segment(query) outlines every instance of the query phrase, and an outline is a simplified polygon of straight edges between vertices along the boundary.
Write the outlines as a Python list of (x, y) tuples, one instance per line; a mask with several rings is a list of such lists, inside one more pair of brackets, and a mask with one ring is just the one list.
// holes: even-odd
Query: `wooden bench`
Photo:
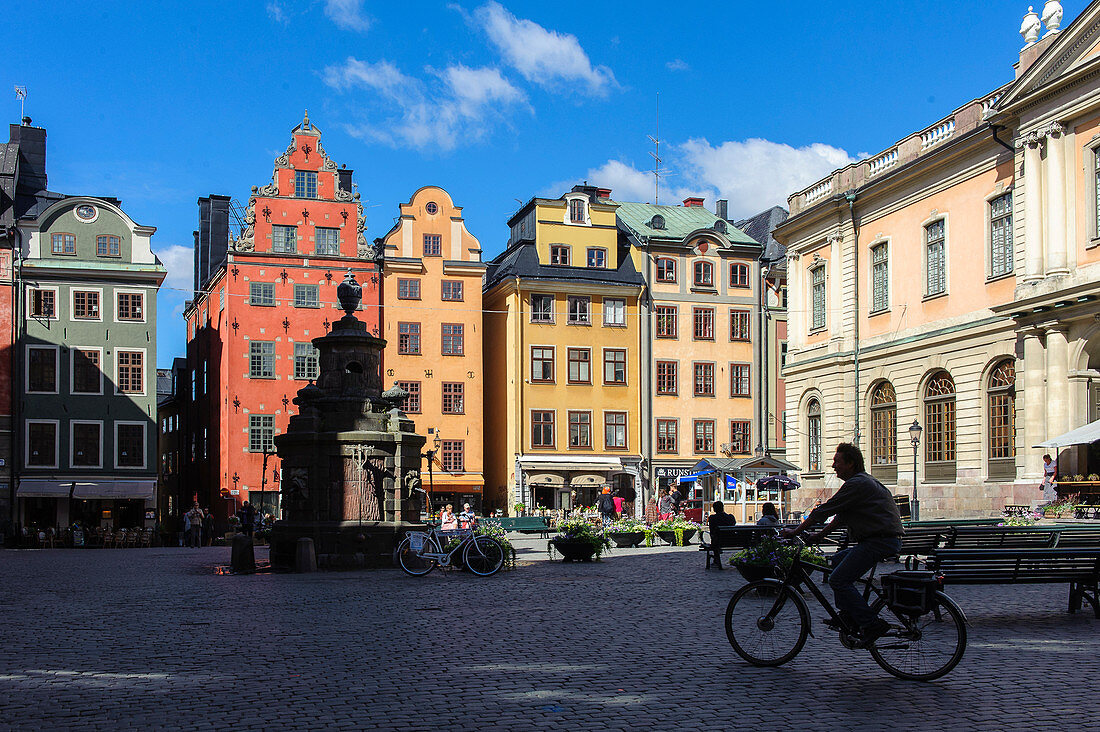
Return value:
[(942, 578), (944, 584), (972, 585), (983, 584), (1031, 584), (1068, 583), (1070, 587), (1068, 611), (1073, 613), (1080, 609), (1083, 600), (1088, 601), (1093, 608), (1095, 616), (1100, 620), (1100, 591), (1097, 584), (1100, 579), (1100, 548), (1022, 549), (938, 549), (933, 551), (928, 562), (929, 568)]
[(742, 549), (756, 544), (764, 536), (777, 534), (777, 529), (773, 527), (764, 527), (752, 525), (719, 526), (717, 533), (712, 533), (708, 528), (704, 528), (700, 540), (700, 551), (705, 552), (706, 562), (705, 568), (710, 569), (713, 563), (717, 563), (720, 568), (720, 555), (722, 549)]
[(1091, 526), (1079, 527), (1062, 526), (1054, 530), (1058, 533), (1056, 548), (1076, 548), (1081, 547), (1100, 548), (1100, 527)]
[(936, 549), (949, 529), (937, 526), (918, 526), (905, 526), (905, 532), (901, 540), (901, 546), (898, 553), (898, 558), (907, 570), (917, 570), (921, 561), (928, 556)]
[(1088, 494), (1082, 494), (1078, 496), (1075, 507), (1075, 517), (1081, 519), (1096, 519), (1100, 518), (1100, 495)]
[(527, 534), (541, 534), (544, 538), (548, 536), (550, 529), (547, 519), (543, 517), (531, 516), (529, 517), (496, 517), (484, 520), (496, 522), (507, 531), (512, 531)]
[(1052, 548), (1056, 545), (1058, 538), (1057, 532), (1049, 528), (1029, 527), (963, 526), (953, 526), (947, 531), (943, 543), (943, 549), (999, 549)]
[(1006, 517), (1026, 517), (1032, 514), (1033, 510), (1029, 505), (1005, 505), (1002, 514)]

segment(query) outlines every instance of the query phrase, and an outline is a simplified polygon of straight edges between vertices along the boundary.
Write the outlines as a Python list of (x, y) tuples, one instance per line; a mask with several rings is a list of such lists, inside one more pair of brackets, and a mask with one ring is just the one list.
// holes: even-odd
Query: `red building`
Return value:
[(292, 399), (317, 373), (317, 353), (310, 341), (325, 334), (341, 315), (335, 289), (350, 269), (363, 287), (362, 311), (358, 315), (375, 335), (380, 333), (381, 282), (378, 250), (367, 241), (362, 206), (352, 184), (352, 171), (336, 165), (321, 146), (321, 131), (310, 123), (308, 115), (292, 132), (292, 142), (276, 160), (271, 183), (252, 189), (242, 227), (230, 234), (231, 201), (222, 195), (199, 199), (201, 229), (195, 233), (195, 299), (185, 309), (188, 332), (187, 360), (190, 404), (185, 407), (181, 427), (189, 437), (180, 469), (182, 490), (193, 495), (181, 496), (175, 504), (185, 511), (194, 499), (213, 510), (220, 524), (245, 500), (277, 515), (279, 476), (272, 439), (285, 431), (291, 414), (297, 411)]

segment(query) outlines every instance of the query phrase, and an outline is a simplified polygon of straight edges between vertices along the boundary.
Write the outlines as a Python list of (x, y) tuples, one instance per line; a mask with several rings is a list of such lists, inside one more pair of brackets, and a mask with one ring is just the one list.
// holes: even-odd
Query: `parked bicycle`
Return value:
[[(859, 582), (872, 610), (890, 622), (891, 630), (866, 648), (881, 667), (898, 678), (929, 681), (949, 673), (961, 661), (966, 645), (966, 620), (961, 608), (940, 590), (941, 584), (933, 572), (898, 571), (881, 577), (881, 585), (873, 584), (874, 568)], [(825, 625), (839, 632), (841, 643), (848, 649), (862, 648), (858, 628), (839, 614), (811, 577), (813, 570), (821, 570), (827, 578), (832, 569), (800, 560), (802, 540), (792, 540), (798, 550), (784, 579), (765, 579), (748, 584), (738, 590), (728, 604), (725, 615), (726, 634), (734, 650), (749, 663), (759, 666), (779, 666), (793, 659), (802, 649), (811, 630), (811, 620), (803, 589), (809, 591), (830, 615)]]
[(464, 529), (445, 531), (433, 527), (429, 532), (410, 531), (399, 544), (397, 552), (399, 565), (403, 571), (412, 576), (424, 576), (437, 566), (442, 568), (465, 567), (478, 576), (490, 576), (499, 571), (504, 564), (505, 552), (500, 542), (489, 536), (475, 534), (472, 529)]

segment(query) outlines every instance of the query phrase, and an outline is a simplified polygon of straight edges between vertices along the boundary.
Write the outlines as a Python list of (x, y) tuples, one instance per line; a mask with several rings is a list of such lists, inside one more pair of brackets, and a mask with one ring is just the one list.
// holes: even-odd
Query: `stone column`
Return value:
[(1031, 330), (1024, 333), (1024, 352), (1023, 375), (1024, 396), (1023, 403), (1024, 462), (1022, 475), (1027, 478), (1041, 479), (1042, 472), (1039, 458), (1043, 452), (1034, 450), (1032, 446), (1046, 440), (1046, 356), (1040, 330)]
[(1069, 401), (1068, 360), (1069, 352), (1066, 326), (1059, 325), (1046, 328), (1046, 342), (1047, 410), (1046, 439), (1056, 437), (1069, 431)]
[(1017, 140), (1016, 147), (1024, 151), (1024, 208), (1025, 230), (1024, 234), (1025, 262), (1024, 282), (1040, 280), (1044, 275), (1042, 196), (1042, 174), (1041, 147), (1043, 138), (1033, 132)]
[(1045, 213), (1046, 234), (1045, 243), (1046, 263), (1046, 275), (1068, 274), (1067, 244), (1066, 237), (1066, 205), (1065, 200), (1066, 178), (1063, 127), (1056, 123), (1051, 125), (1047, 132), (1047, 151), (1045, 172), (1043, 183), (1046, 204)]

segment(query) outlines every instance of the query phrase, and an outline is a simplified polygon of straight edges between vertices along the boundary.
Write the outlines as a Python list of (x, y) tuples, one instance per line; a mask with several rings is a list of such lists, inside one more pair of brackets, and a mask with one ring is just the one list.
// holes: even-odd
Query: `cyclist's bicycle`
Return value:
[[(881, 667), (899, 678), (924, 681), (936, 679), (951, 671), (961, 660), (966, 646), (966, 619), (960, 608), (940, 590), (941, 582), (932, 572), (897, 572), (881, 577), (881, 587), (873, 584), (874, 568), (860, 581), (871, 609), (890, 623), (891, 629), (866, 648)], [(810, 612), (802, 588), (809, 591), (829, 614), (828, 626), (839, 630), (841, 643), (850, 650), (862, 647), (857, 627), (839, 614), (811, 578), (812, 571), (821, 570), (827, 578), (832, 569), (800, 560), (802, 540), (791, 541), (799, 549), (784, 580), (765, 579), (748, 584), (738, 590), (728, 604), (725, 615), (726, 634), (734, 650), (749, 663), (759, 666), (779, 666), (791, 660), (801, 651), (811, 630)]]
[[(426, 575), (435, 567), (447, 568), (464, 566), (477, 576), (490, 576), (499, 571), (504, 564), (505, 552), (500, 542), (490, 536), (476, 535), (472, 529), (464, 529), (443, 531), (433, 527), (428, 532), (410, 531), (399, 544), (397, 551), (398, 563), (403, 571), (412, 576)], [(455, 539), (453, 547), (448, 545)]]

